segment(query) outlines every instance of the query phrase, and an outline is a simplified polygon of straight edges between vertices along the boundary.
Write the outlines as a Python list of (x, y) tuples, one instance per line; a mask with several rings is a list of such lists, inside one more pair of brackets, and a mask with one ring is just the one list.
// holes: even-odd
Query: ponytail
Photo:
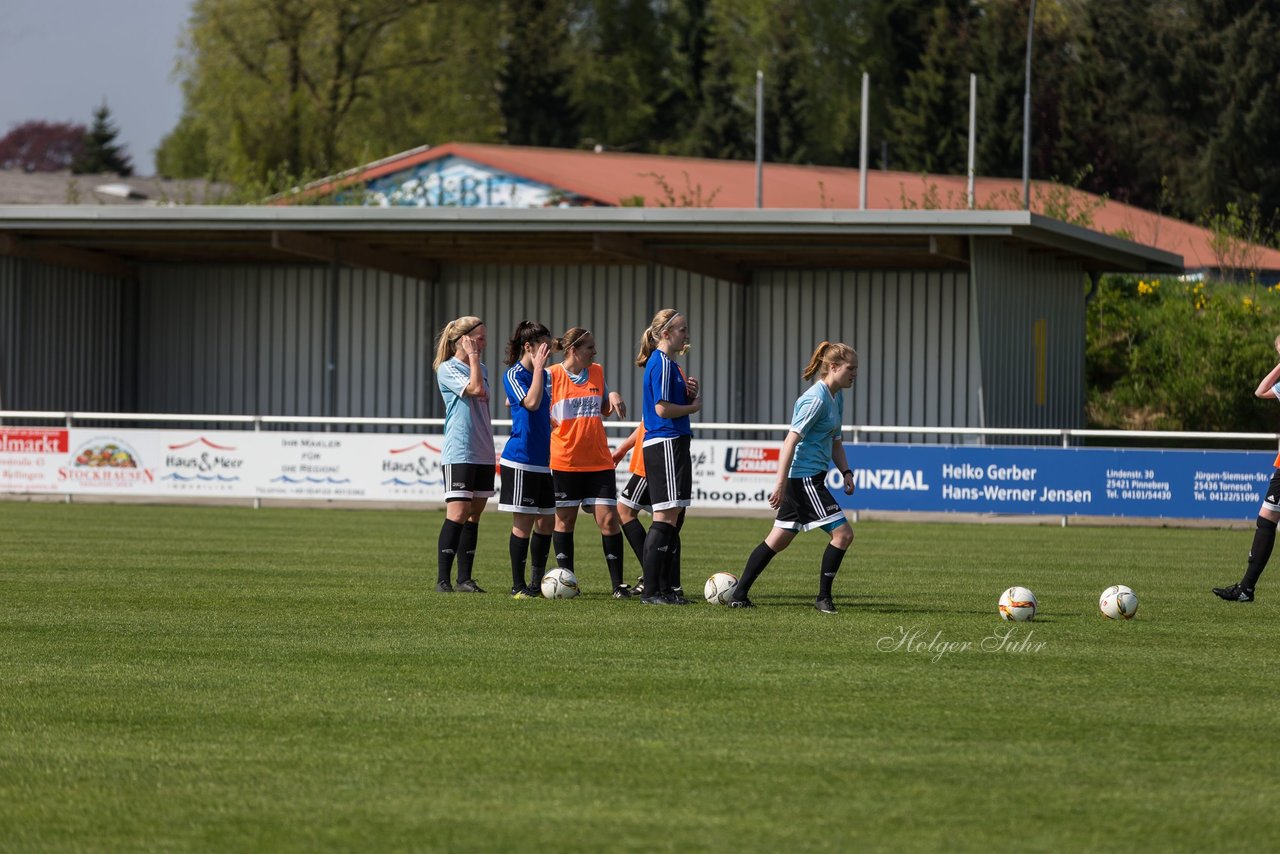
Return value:
[(551, 348), (555, 351), (566, 351), (578, 345), (590, 332), (588, 329), (575, 326), (566, 331), (560, 338), (554, 340)]
[(643, 332), (640, 341), (640, 350), (634, 363), (640, 367), (645, 366), (651, 354), (657, 347), (663, 333), (679, 313), (675, 308), (661, 309), (653, 318), (650, 324)]
[(824, 340), (815, 349), (802, 375), (805, 380), (810, 380), (821, 371), (821, 377), (825, 377), (831, 365), (852, 361), (856, 361), (857, 356), (855, 350), (846, 344), (831, 342)]
[(450, 322), (443, 328), (437, 341), (435, 357), (433, 364), (433, 369), (437, 369), (454, 355), (457, 343), (462, 338), (484, 323), (479, 317), (471, 316), (464, 316)]
[(550, 338), (551, 334), (548, 328), (539, 322), (528, 320), (524, 320), (519, 323), (507, 344), (507, 365), (513, 365), (522, 358), (525, 345), (532, 344), (543, 338)]

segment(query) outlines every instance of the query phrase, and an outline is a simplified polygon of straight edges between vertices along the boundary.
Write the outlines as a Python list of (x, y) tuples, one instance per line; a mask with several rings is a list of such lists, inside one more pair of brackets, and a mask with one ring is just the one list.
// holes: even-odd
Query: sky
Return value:
[(191, 0), (0, 0), (0, 136), (26, 120), (66, 121), (91, 125), (94, 111), (105, 98), (120, 134), (116, 139), (125, 145), (138, 175), (154, 175), (154, 151), (163, 137), (174, 128), (182, 112), (182, 92), (172, 72), (180, 51), (179, 42), (189, 14)]

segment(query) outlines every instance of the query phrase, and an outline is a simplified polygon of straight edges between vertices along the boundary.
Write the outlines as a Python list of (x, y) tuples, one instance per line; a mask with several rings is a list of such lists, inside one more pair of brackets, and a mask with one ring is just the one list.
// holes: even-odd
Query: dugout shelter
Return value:
[[(639, 208), (93, 207), (0, 207), (0, 409), (340, 417), (439, 417), (443, 410), (430, 364), (435, 336), (448, 319), (471, 313), (487, 321), (490, 386), (498, 389), (506, 339), (519, 319), (541, 319), (557, 334), (576, 324), (595, 332), (607, 380), (638, 412), (640, 372), (633, 364), (640, 332), (656, 309), (673, 305), (690, 316), (693, 350), (684, 361), (706, 390), (702, 423), (784, 423), (804, 383), (799, 374), (818, 340), (843, 340), (856, 348), (862, 361), (847, 416), (860, 425), (1075, 428), (1084, 426), (1085, 307), (1091, 276), (1105, 272), (1181, 273), (1181, 256), (1022, 211)], [(500, 391), (490, 398), (494, 419), (507, 418)]]

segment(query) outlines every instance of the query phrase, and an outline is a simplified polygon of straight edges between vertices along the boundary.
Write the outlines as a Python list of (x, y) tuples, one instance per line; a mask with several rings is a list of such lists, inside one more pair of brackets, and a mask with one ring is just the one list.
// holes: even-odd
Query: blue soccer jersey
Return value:
[(469, 397), (462, 394), (470, 380), (470, 366), (455, 358), (451, 358), (442, 364), (437, 371), (438, 386), (445, 404), (445, 438), (440, 461), (445, 465), (463, 463), (494, 465), (496, 461), (487, 395), (488, 388), (487, 367), (482, 366), (486, 395), (482, 397)]
[(656, 411), (656, 404), (660, 401), (686, 406), (689, 402), (684, 376), (678, 365), (660, 350), (654, 350), (646, 363), (643, 378), (643, 403), (642, 412), (645, 431), (645, 444), (692, 434), (688, 415), (673, 419), (660, 418)]
[(503, 450), (502, 462), (512, 467), (531, 471), (550, 472), (551, 405), (550, 380), (548, 372), (544, 369), (544, 385), (540, 406), (534, 411), (529, 411), (521, 403), (527, 395), (534, 378), (533, 373), (518, 361), (505, 372), (503, 381), (513, 423), (510, 437)]
[(830, 467), (834, 441), (841, 438), (843, 407), (843, 394), (832, 394), (825, 382), (819, 381), (798, 398), (794, 406), (791, 429), (802, 437), (798, 444), (788, 473), (788, 477), (806, 477), (827, 472)]

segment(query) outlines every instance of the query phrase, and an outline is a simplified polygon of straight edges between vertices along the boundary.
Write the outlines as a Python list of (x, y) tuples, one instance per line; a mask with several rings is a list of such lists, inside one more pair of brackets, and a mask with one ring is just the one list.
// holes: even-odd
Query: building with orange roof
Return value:
[[(756, 208), (756, 170), (753, 162), (638, 154), (452, 142), (412, 149), (310, 184), (291, 196), (277, 198), (278, 204), (333, 194), (344, 201), (379, 206), (462, 207), (634, 206), (647, 207)], [(1280, 276), (1280, 250), (1236, 241), (1228, 247), (1216, 246), (1213, 233), (1204, 227), (1050, 182), (1032, 182), (1032, 210), (1181, 256), (1187, 272), (1215, 273), (1227, 269), (1251, 269), (1269, 280)], [(763, 207), (770, 209), (859, 209), (859, 171), (855, 169), (787, 164), (763, 165)], [(970, 208), (966, 177), (872, 170), (867, 173), (867, 210)], [(974, 209), (1017, 210), (1023, 206), (1021, 180), (979, 177), (975, 180)]]

